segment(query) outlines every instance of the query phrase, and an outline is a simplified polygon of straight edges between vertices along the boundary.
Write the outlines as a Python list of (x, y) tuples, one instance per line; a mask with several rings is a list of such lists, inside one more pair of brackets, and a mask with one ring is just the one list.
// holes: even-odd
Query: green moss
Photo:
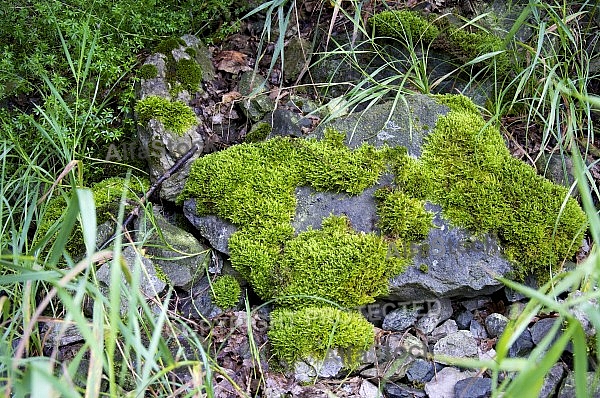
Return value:
[(172, 102), (164, 98), (156, 96), (150, 96), (137, 102), (135, 110), (141, 123), (145, 124), (151, 119), (156, 119), (163, 123), (166, 129), (176, 134), (181, 135), (186, 131), (197, 124), (196, 116), (194, 112), (190, 107), (179, 101)]
[(193, 60), (197, 55), (197, 53), (195, 49), (190, 47), (189, 47), (185, 49), (185, 51)]
[(216, 279), (216, 281), (212, 284), (213, 302), (220, 308), (225, 310), (236, 306), (239, 302), (241, 291), (240, 283), (231, 275), (225, 275)]
[(296, 311), (283, 309), (273, 311), (271, 315), (271, 328), (267, 334), (273, 351), (278, 358), (292, 365), (296, 360), (311, 357), (318, 359), (324, 358), (328, 349), (335, 347), (345, 350), (346, 358), (346, 364), (350, 367), (358, 363), (358, 356), (361, 352), (370, 348), (374, 340), (374, 330), (372, 325), (357, 312), (345, 312), (329, 307), (309, 307)]
[(379, 35), (388, 37), (413, 40), (421, 40), (424, 44), (428, 44), (435, 40), (440, 33), (437, 27), (415, 12), (404, 10), (394, 10), (392, 11), (384, 11), (371, 17), (369, 21)]
[(270, 124), (265, 122), (260, 122), (253, 125), (251, 129), (246, 136), (245, 142), (257, 142), (265, 140), (270, 133), (272, 129)]
[[(119, 210), (122, 193), (126, 190), (127, 205), (125, 207), (125, 212), (131, 211), (137, 202), (138, 197), (149, 188), (149, 182), (146, 180), (130, 179), (127, 190), (124, 178), (112, 177), (95, 184), (91, 188), (96, 208), (97, 225), (114, 219)], [(54, 224), (60, 220), (64, 213), (67, 206), (67, 203), (63, 197), (55, 197), (48, 204), (45, 211), (43, 221), (38, 228), (36, 234), (41, 240)], [(66, 249), (71, 255), (76, 257), (82, 255), (85, 250), (81, 228), (78, 223), (67, 242)]]
[(158, 70), (156, 66), (152, 64), (145, 64), (140, 68), (139, 75), (142, 79), (151, 79), (156, 78), (158, 74)]
[(155, 51), (156, 52), (171, 56), (172, 49), (173, 50), (186, 45), (185, 41), (179, 37), (171, 37), (164, 40), (156, 46)]
[[(502, 39), (494, 35), (484, 31), (472, 32), (468, 32), (463, 29), (453, 28), (449, 28), (449, 35), (445, 36), (449, 41), (451, 45), (452, 53), (466, 61), (470, 61), (481, 55), (506, 50)], [(496, 61), (496, 70), (499, 76), (506, 73), (511, 69), (511, 62), (506, 52), (503, 52), (483, 62), (487, 65), (492, 65), (492, 62)]]
[(450, 106), (451, 112), (437, 121), (435, 132), (427, 137), (427, 142), (423, 149), (422, 164), (433, 171), (433, 192), (430, 198), (441, 205), (446, 216), (454, 223), (479, 233), (493, 232), (498, 235), (509, 258), (515, 261), (515, 277), (522, 279), (526, 274), (534, 273), (543, 280), (547, 279), (549, 267), (554, 266), (564, 259), (572, 257), (578, 248), (588, 220), (575, 200), (570, 197), (567, 190), (537, 175), (533, 168), (516, 159), (512, 158), (497, 127), (487, 125), (468, 99), (454, 96), (439, 96), (439, 101)]
[(200, 83), (202, 79), (202, 69), (195, 60), (191, 59), (182, 59), (176, 63), (176, 79), (182, 84), (183, 88), (191, 92), (196, 92), (200, 87)]
[(429, 269), (428, 270), (428, 265), (424, 263), (421, 263), (419, 267), (419, 270), (424, 273), (428, 273)]
[(399, 190), (379, 189), (374, 196), (377, 201), (377, 214), (379, 218), (378, 226), (383, 233), (396, 239), (400, 238), (404, 241), (413, 241), (420, 240), (426, 237), (432, 225), (433, 213), (425, 210), (424, 205), (424, 201), (411, 197)]

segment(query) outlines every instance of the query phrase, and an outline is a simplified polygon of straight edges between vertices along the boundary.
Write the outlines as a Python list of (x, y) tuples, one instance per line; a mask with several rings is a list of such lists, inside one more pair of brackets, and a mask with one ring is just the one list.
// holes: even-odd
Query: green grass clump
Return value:
[(225, 310), (236, 306), (239, 302), (241, 291), (240, 283), (231, 275), (224, 275), (216, 279), (212, 284), (213, 302), (220, 308)]
[(480, 114), (473, 111), (474, 105), (462, 106), (468, 99), (452, 96), (439, 96), (439, 100), (452, 108), (449, 114), (438, 119), (434, 133), (428, 136), (421, 161), (433, 172), (433, 188), (432, 199), (441, 205), (446, 216), (454, 223), (477, 232), (496, 232), (501, 240), (506, 253), (515, 263), (515, 277), (522, 279), (525, 275), (533, 273), (545, 280), (548, 276), (548, 269), (561, 261), (572, 257), (579, 246), (586, 228), (587, 218), (575, 200), (569, 196), (568, 190), (537, 175), (533, 168), (516, 159), (512, 158), (497, 127), (487, 126)]
[(374, 195), (377, 200), (377, 214), (379, 218), (378, 225), (381, 231), (385, 234), (392, 237), (410, 241), (420, 240), (426, 237), (432, 225), (433, 213), (425, 210), (423, 200), (416, 199), (398, 190), (380, 189)]
[(145, 124), (151, 119), (156, 119), (163, 123), (164, 127), (168, 130), (176, 134), (181, 135), (186, 131), (197, 124), (196, 116), (194, 112), (190, 107), (179, 101), (172, 102), (164, 98), (156, 96), (150, 96), (137, 102), (135, 110), (141, 123)]
[(410, 38), (414, 41), (420, 40), (427, 45), (437, 38), (440, 33), (439, 29), (416, 12), (404, 10), (387, 10), (373, 16), (368, 20), (374, 28), (378, 35), (387, 37)]
[(199, 89), (202, 78), (202, 69), (196, 61), (192, 59), (182, 59), (176, 63), (176, 79), (181, 83), (182, 87), (190, 92), (194, 92)]
[(158, 70), (156, 66), (151, 64), (145, 64), (140, 68), (139, 75), (142, 79), (151, 79), (156, 78), (158, 74)]
[(271, 328), (268, 333), (268, 337), (273, 350), (277, 357), (291, 364), (299, 359), (311, 356), (317, 359), (324, 357), (328, 349), (336, 347), (344, 350), (349, 365), (356, 363), (360, 352), (369, 349), (374, 339), (374, 326), (357, 312), (346, 312), (330, 307), (308, 307), (297, 311), (282, 309), (273, 311), (271, 315)]

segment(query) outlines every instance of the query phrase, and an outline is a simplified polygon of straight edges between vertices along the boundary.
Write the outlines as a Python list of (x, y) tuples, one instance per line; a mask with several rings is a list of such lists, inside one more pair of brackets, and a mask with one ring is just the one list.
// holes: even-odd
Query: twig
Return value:
[[(199, 148), (198, 144), (195, 143), (190, 150), (186, 153), (167, 171), (157, 179), (146, 193), (146, 194), (139, 198), (139, 203), (128, 215), (122, 225), (123, 230), (127, 230), (127, 226), (139, 215), (140, 208), (161, 185), (164, 181), (170, 177), (182, 167), (186, 164), (189, 159), (196, 153)], [(101, 250), (108, 246), (108, 244), (116, 237), (116, 231), (112, 236), (103, 243), (98, 249)]]

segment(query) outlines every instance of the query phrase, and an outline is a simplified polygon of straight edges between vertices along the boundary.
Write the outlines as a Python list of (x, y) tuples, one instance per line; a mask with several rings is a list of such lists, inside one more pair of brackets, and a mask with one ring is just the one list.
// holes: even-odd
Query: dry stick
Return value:
[[(139, 204), (130, 212), (128, 216), (122, 224), (123, 230), (127, 230), (127, 226), (138, 216), (140, 208), (148, 199), (160, 186), (163, 182), (176, 172), (196, 153), (199, 148), (199, 145), (195, 143), (189, 151), (185, 154), (167, 171), (157, 179), (144, 196), (139, 199)], [(116, 232), (100, 246), (99, 250), (104, 249), (116, 236)]]

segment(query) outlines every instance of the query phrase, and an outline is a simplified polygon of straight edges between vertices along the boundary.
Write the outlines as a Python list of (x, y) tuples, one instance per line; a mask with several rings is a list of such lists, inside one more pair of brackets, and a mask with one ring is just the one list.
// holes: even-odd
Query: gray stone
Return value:
[(427, 238), (413, 247), (413, 264), (426, 264), (428, 268), (428, 273), (422, 273), (417, 265), (409, 266), (404, 273), (391, 279), (390, 286), (389, 298), (400, 300), (419, 298), (439, 297), (474, 296), (491, 293), (501, 288), (501, 283), (494, 277), (507, 274), (511, 269), (511, 265), (502, 255), (502, 251), (496, 238), (488, 234), (480, 238), (476, 237), (465, 229), (452, 227), (449, 222), (442, 217), (440, 207), (427, 202), (425, 208), (435, 214), (433, 222), (434, 226), (430, 231)]
[(338, 376), (342, 370), (346, 366), (342, 357), (337, 351), (337, 349), (330, 349), (324, 359), (317, 359), (310, 357), (307, 358), (303, 361), (299, 361), (294, 364), (294, 378), (297, 382), (302, 383), (310, 382), (316, 378), (334, 378)]
[(485, 324), (486, 329), (491, 338), (496, 337), (501, 335), (504, 331), (509, 321), (509, 319), (502, 315), (497, 313), (492, 313), (486, 317)]
[(386, 337), (376, 351), (377, 353), (377, 361), (381, 368), (385, 370), (384, 378), (393, 381), (398, 380), (404, 377), (407, 370), (414, 360), (418, 358), (425, 358), (427, 353), (427, 348), (421, 340), (408, 333), (400, 335), (393, 334)]
[(81, 343), (84, 342), (84, 338), (79, 330), (79, 328), (76, 324), (56, 321), (39, 322), (44, 325), (43, 326), (41, 335), (44, 347), (44, 352), (48, 352), (54, 349), (77, 343)]
[(429, 397), (442, 398), (456, 398), (454, 388), (457, 382), (464, 379), (475, 376), (477, 372), (467, 371), (462, 372), (453, 367), (446, 367), (436, 373), (438, 374), (429, 382), (425, 384), (425, 392)]
[(526, 304), (518, 301), (513, 303), (508, 307), (507, 313), (509, 321), (510, 320), (516, 320), (522, 313), (526, 306)]
[(556, 393), (565, 373), (565, 368), (563, 364), (557, 363), (551, 368), (545, 378), (541, 389), (539, 394), (539, 398), (549, 398), (553, 397)]
[(403, 331), (414, 325), (417, 320), (419, 312), (419, 309), (400, 308), (393, 311), (386, 315), (383, 321), (382, 329), (392, 331)]
[(461, 304), (463, 307), (469, 311), (473, 311), (477, 309), (483, 308), (486, 304), (490, 302), (490, 298), (488, 297), (478, 297), (471, 299), (462, 301)]
[[(567, 376), (564, 380), (560, 388), (557, 398), (569, 398), (576, 397), (575, 378), (574, 372), (569, 372)], [(586, 374), (588, 393), (587, 398), (600, 398), (600, 384), (597, 373), (593, 372), (589, 372)]]
[(534, 345), (529, 330), (525, 329), (509, 349), (508, 356), (512, 358), (517, 357), (524, 357), (528, 355), (531, 351)]
[(237, 231), (237, 227), (231, 223), (215, 215), (197, 215), (196, 208), (196, 203), (195, 199), (189, 199), (184, 202), (184, 206), (183, 210), (186, 217), (202, 236), (207, 239), (212, 248), (229, 256), (228, 242), (231, 235)]
[(488, 337), (487, 333), (485, 329), (478, 321), (474, 319), (471, 322), (469, 329), (469, 330), (474, 338), (479, 339), (484, 339)]
[(303, 135), (302, 128), (312, 126), (312, 121), (292, 111), (285, 109), (279, 109), (279, 108), (272, 112), (271, 119), (266, 121), (273, 127), (270, 133), (268, 139), (277, 136), (301, 137)]
[[(567, 154), (561, 155), (557, 153), (553, 154), (547, 154), (542, 152), (540, 157), (536, 161), (535, 166), (539, 174), (558, 184), (566, 187), (570, 187), (574, 183), (575, 179), (573, 173), (573, 162)], [(574, 190), (572, 195), (577, 195), (578, 190)]]
[(294, 82), (299, 78), (301, 73), (308, 65), (312, 56), (312, 43), (303, 38), (296, 36), (291, 39), (284, 50), (284, 67), (283, 65), (284, 78), (289, 81)]
[(459, 329), (464, 330), (469, 329), (471, 321), (472, 319), (473, 321), (473, 313), (467, 310), (461, 310), (456, 317), (456, 325), (457, 325)]
[(425, 398), (426, 396), (425, 391), (421, 390), (399, 383), (387, 383), (384, 387), (384, 391), (387, 398)]
[(459, 330), (455, 321), (451, 319), (449, 319), (441, 325), (435, 328), (431, 333), (429, 339), (430, 343), (435, 343), (440, 340), (440, 339), (458, 331)]
[(187, 34), (182, 36), (182, 38), (186, 43), (187, 47), (195, 50), (196, 54), (194, 58), (201, 68), (203, 77), (202, 78), (203, 81), (208, 82), (214, 80), (216, 74), (212, 60), (211, 50), (198, 38), (192, 35)]
[[(139, 275), (139, 286), (141, 294), (148, 298), (155, 297), (159, 297), (160, 293), (164, 290), (167, 285), (164, 281), (159, 278), (153, 263), (149, 258), (141, 256), (133, 247), (129, 246), (122, 251), (122, 258), (127, 266), (132, 275)], [(101, 283), (100, 287), (104, 294), (107, 295), (111, 286), (111, 267), (112, 262), (107, 262), (100, 267), (96, 272), (96, 278)], [(120, 310), (122, 315), (126, 314), (129, 308), (129, 302), (126, 295), (121, 294), (121, 306)], [(130, 286), (123, 274), (120, 279), (125, 285)]]
[(183, 316), (196, 319), (210, 320), (216, 316), (222, 314), (223, 310), (216, 306), (213, 302), (212, 297), (212, 293), (209, 282), (206, 276), (199, 280), (189, 291), (189, 299), (184, 301), (179, 311)]
[[(551, 330), (559, 319), (555, 318), (544, 318), (535, 323), (531, 328), (531, 337), (534, 344), (538, 345)], [(549, 344), (555, 343), (559, 339), (563, 332), (559, 328)], [(572, 344), (568, 343), (565, 349), (570, 352), (572, 352)]]
[(433, 351), (437, 361), (443, 364), (447, 362), (443, 359), (437, 356), (446, 356), (460, 358), (474, 358), (478, 357), (478, 348), (476, 340), (473, 337), (469, 331), (459, 330), (439, 340), (434, 346)]
[[(187, 290), (205, 271), (210, 261), (210, 248), (203, 245), (191, 234), (173, 225), (162, 215), (160, 206), (153, 206), (153, 218), (154, 224), (145, 216), (141, 223), (138, 218), (136, 227), (140, 232), (145, 237), (144, 244), (146, 248), (146, 254), (153, 259), (155, 266), (159, 268), (165, 276), (170, 284)], [(154, 230), (155, 226), (160, 232)]]
[(476, 377), (472, 377), (464, 379), (457, 382), (454, 388), (455, 396), (463, 398), (486, 398), (491, 397), (492, 385), (492, 380), (488, 378)]
[(406, 375), (407, 379), (412, 382), (415, 381), (424, 383), (430, 381), (434, 375), (435, 369), (434, 364), (431, 362), (421, 358), (417, 358), (410, 366), (407, 370)]
[(245, 98), (244, 100), (240, 102), (242, 110), (249, 119), (255, 122), (261, 119), (269, 112), (273, 111), (274, 107), (274, 102), (269, 98), (265, 87), (266, 81), (263, 77), (251, 71), (242, 73), (240, 78), (238, 90)]
[[(584, 311), (583, 306), (574, 306), (570, 309), (570, 313), (579, 321), (587, 337), (595, 336), (596, 330), (593, 324), (590, 320), (588, 314)], [(594, 298), (592, 299), (587, 299), (585, 306), (590, 306), (594, 308), (596, 312), (599, 312), (600, 310), (598, 306), (598, 300)], [(571, 292), (568, 296), (568, 300), (576, 299), (582, 297), (585, 293), (578, 290)]]
[(373, 384), (366, 380), (363, 380), (360, 387), (358, 394), (358, 397), (363, 398), (383, 398), (383, 395), (379, 388)]
[(441, 323), (450, 318), (453, 311), (451, 301), (445, 298), (430, 301), (433, 305), (427, 307), (427, 312), (419, 318), (416, 324), (417, 329), (418, 329), (425, 334), (429, 334)]

